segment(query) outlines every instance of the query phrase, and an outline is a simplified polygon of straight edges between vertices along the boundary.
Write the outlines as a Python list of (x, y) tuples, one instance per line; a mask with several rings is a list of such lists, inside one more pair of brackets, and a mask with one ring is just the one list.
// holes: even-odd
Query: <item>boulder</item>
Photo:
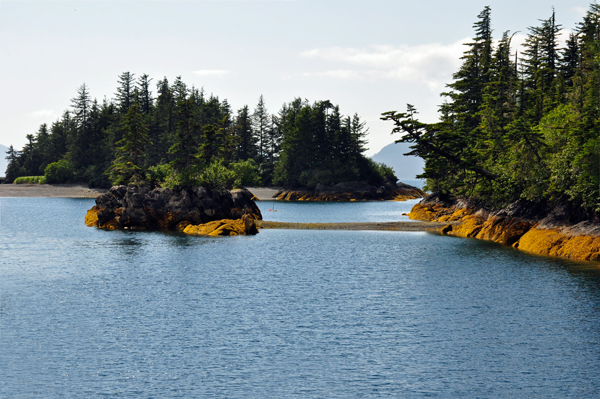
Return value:
[(95, 226), (106, 229), (171, 230), (182, 230), (187, 224), (198, 225), (224, 219), (240, 219), (244, 217), (261, 220), (262, 216), (260, 210), (252, 200), (252, 194), (245, 189), (231, 191), (210, 190), (203, 187), (190, 187), (173, 189), (163, 188), (150, 189), (145, 187), (125, 186), (114, 186), (106, 193), (96, 198), (96, 205), (88, 211), (85, 221), (88, 226)]

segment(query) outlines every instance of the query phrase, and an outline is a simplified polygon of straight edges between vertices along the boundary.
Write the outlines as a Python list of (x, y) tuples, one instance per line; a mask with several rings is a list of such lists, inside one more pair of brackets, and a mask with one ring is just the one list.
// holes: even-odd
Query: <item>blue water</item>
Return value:
[[(208, 238), (151, 232), (107, 232), (83, 226), (83, 216), (94, 201), (65, 199), (0, 199), (0, 398), (163, 397), (337, 398), (372, 397), (552, 397), (595, 398), (600, 396), (597, 372), (600, 365), (600, 273), (596, 265), (527, 255), (501, 245), (428, 233), (337, 231), (263, 230), (255, 237)], [(302, 221), (312, 205), (306, 204), (297, 218)]]
[(319, 223), (369, 222), (406, 221), (412, 221), (405, 214), (409, 212), (413, 206), (422, 199), (404, 201), (374, 201), (341, 203), (329, 202), (290, 202), (268, 201), (257, 201), (264, 220), (284, 222)]

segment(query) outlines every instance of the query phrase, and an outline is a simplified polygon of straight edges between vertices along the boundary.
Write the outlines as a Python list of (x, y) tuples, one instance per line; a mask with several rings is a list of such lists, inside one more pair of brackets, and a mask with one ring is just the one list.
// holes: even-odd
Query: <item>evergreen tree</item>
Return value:
[(135, 85), (135, 77), (133, 73), (128, 72), (124, 72), (119, 76), (118, 81), (117, 93), (115, 93), (117, 104), (119, 110), (122, 114), (126, 114), (135, 101), (134, 95)]
[(153, 103), (152, 93), (150, 90), (150, 82), (153, 80), (146, 74), (144, 74), (138, 78), (138, 101), (140, 105), (140, 109), (143, 114), (146, 115), (150, 114), (154, 104)]
[(147, 135), (148, 130), (138, 103), (132, 105), (122, 121), (122, 126), (125, 133), (123, 139), (117, 143), (116, 157), (111, 167), (108, 171), (110, 177), (114, 184), (125, 184), (140, 185), (144, 183), (146, 169), (145, 162), (146, 149), (151, 144)]
[(258, 144), (258, 154), (259, 162), (262, 162), (266, 158), (268, 143), (268, 130), (270, 126), (270, 116), (265, 105), (263, 95), (261, 95), (253, 114), (253, 130), (256, 136), (256, 140)]
[(9, 183), (13, 182), (16, 178), (25, 175), (22, 167), (20, 164), (20, 153), (14, 149), (15, 148), (11, 144), (6, 154), (8, 155), (4, 158), (8, 160), (7, 170), (6, 168), (5, 177)]
[(88, 164), (88, 157), (87, 157), (92, 139), (89, 135), (91, 122), (90, 115), (92, 105), (92, 101), (87, 87), (84, 82), (78, 89), (76, 97), (71, 100), (73, 111), (73, 129), (69, 131), (71, 133), (68, 137), (68, 157), (72, 164), (79, 168), (85, 168)]
[(196, 156), (198, 145), (197, 138), (200, 127), (196, 120), (194, 102), (193, 98), (188, 98), (178, 103), (177, 111), (178, 121), (175, 133), (174, 142), (167, 152), (175, 157), (170, 163), (174, 170), (179, 176), (183, 185), (188, 185), (193, 183), (193, 177), (196, 173), (197, 160)]
[(241, 160), (254, 159), (257, 155), (256, 140), (252, 128), (252, 123), (249, 112), (248, 106), (245, 106), (238, 111), (235, 123), (235, 135), (237, 144), (235, 154), (235, 160)]

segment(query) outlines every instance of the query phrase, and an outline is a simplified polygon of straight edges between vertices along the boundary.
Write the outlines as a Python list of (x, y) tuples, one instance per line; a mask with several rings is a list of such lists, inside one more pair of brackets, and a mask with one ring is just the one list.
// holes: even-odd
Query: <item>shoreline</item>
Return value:
[[(95, 198), (102, 194), (108, 192), (108, 189), (98, 188), (89, 188), (83, 184), (0, 184), (0, 198)], [(249, 187), (248, 190), (259, 200), (276, 200), (273, 196), (279, 191), (280, 187)]]
[(449, 224), (446, 222), (369, 222), (345, 223), (304, 223), (282, 222), (275, 222), (271, 221), (257, 220), (255, 223), (259, 229), (289, 229), (312, 230), (369, 230), (392, 231), (434, 231), (439, 232), (441, 228)]
[(77, 184), (0, 184), (0, 198), (92, 198), (92, 199), (108, 191), (107, 189), (95, 188), (88, 188), (87, 185)]
[(557, 204), (541, 209), (523, 201), (512, 204), (502, 209), (492, 210), (463, 198), (446, 197), (436, 194), (428, 197), (412, 207), (409, 219), (448, 224), (439, 230), (442, 234), (489, 241), (511, 246), (516, 249), (533, 254), (557, 257), (580, 261), (600, 262), (600, 227), (598, 223), (576, 214), (566, 204)]

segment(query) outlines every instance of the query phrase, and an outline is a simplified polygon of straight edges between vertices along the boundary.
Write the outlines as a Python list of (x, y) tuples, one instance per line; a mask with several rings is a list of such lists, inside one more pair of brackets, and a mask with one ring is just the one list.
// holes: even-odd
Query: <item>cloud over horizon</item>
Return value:
[(405, 45), (376, 45), (365, 48), (340, 47), (316, 48), (302, 52), (300, 57), (320, 60), (342, 64), (358, 66), (358, 69), (334, 69), (323, 72), (306, 73), (302, 76), (317, 76), (334, 77), (342, 79), (370, 79), (374, 80), (387, 79), (410, 82), (420, 82), (424, 84), (431, 90), (437, 90), (450, 80), (452, 75), (460, 65), (460, 58), (465, 48), (462, 44), (471, 40), (467, 38), (445, 45), (437, 43), (413, 46)]
[(40, 110), (34, 111), (27, 114), (27, 117), (34, 119), (47, 119), (54, 118), (55, 114), (53, 110), (46, 109), (42, 109)]

